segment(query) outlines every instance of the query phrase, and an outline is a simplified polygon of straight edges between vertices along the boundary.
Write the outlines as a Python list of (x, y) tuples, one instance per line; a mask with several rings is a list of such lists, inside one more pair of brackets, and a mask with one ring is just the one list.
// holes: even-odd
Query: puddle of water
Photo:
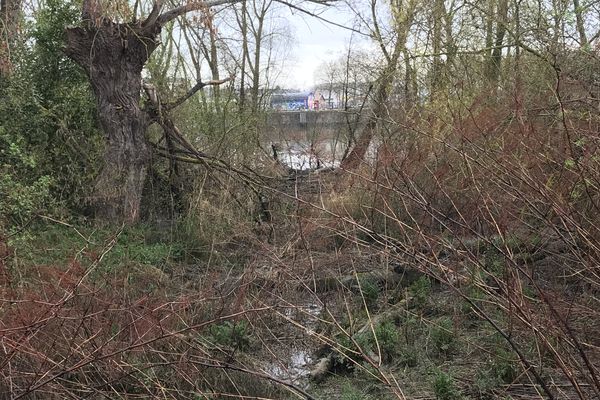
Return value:
[[(308, 386), (308, 379), (314, 359), (310, 351), (306, 348), (295, 346), (291, 346), (283, 356), (281, 360), (278, 360), (267, 365), (266, 372), (273, 376), (305, 388)], [(322, 310), (322, 305), (311, 303), (299, 307), (286, 309), (285, 313), (287, 317), (299, 320), (305, 327), (307, 336), (316, 326), (318, 317)]]
[(313, 361), (313, 359), (308, 351), (304, 349), (292, 348), (292, 352), (290, 358), (284, 363), (273, 363), (267, 366), (266, 371), (273, 376), (291, 383), (298, 384), (302, 386), (306, 385), (306, 381), (310, 373), (310, 367)]

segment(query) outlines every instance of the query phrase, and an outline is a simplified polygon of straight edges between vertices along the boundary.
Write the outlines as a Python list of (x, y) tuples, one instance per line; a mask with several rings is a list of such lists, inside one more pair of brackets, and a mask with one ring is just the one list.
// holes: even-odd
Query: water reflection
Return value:
[[(271, 144), (276, 150), (278, 159), (288, 167), (298, 170), (303, 170), (325, 168), (334, 168), (338, 167), (346, 151), (347, 144), (339, 140), (331, 139), (329, 140), (322, 140), (317, 142), (301, 141), (274, 142)], [(377, 153), (378, 144), (375, 139), (368, 148), (366, 156), (366, 161), (371, 164), (375, 161)]]

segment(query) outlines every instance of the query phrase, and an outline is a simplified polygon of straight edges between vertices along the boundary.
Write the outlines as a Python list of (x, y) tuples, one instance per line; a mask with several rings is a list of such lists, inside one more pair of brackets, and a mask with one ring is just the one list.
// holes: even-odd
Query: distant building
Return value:
[(316, 111), (330, 108), (328, 102), (320, 91), (312, 92), (285, 92), (272, 94), (270, 102), (272, 109), (284, 111), (301, 110), (307, 110)]
[(339, 97), (337, 93), (331, 90), (325, 89), (317, 89), (316, 88), (315, 93), (319, 93), (322, 95), (324, 104), (326, 106), (323, 108), (332, 109), (336, 109), (340, 108), (341, 102), (339, 101)]
[(327, 109), (329, 108), (326, 100), (321, 91), (317, 90), (315, 92), (311, 93), (310, 92), (308, 104), (309, 104), (309, 109), (312, 110), (318, 111), (319, 110)]
[(272, 109), (285, 111), (296, 110), (305, 110), (309, 109), (309, 99), (310, 93), (294, 92), (284, 92), (282, 93), (275, 93), (271, 95), (271, 99), (270, 103)]

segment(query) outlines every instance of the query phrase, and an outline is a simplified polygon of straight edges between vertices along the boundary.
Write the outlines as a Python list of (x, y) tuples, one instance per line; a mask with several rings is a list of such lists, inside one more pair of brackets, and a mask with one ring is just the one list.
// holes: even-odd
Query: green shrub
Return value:
[(517, 377), (519, 372), (518, 369), (518, 365), (515, 360), (512, 354), (508, 351), (501, 348), (498, 348), (495, 353), (494, 357), (490, 363), (490, 369), (493, 375), (493, 376), (497, 377), (500, 382), (507, 384), (512, 383)]
[(50, 191), (53, 181), (49, 175), (38, 175), (35, 171), (37, 163), (37, 158), (30, 154), (26, 154), (25, 146), (19, 142), (18, 138), (12, 138), (0, 127), (0, 193), (4, 193), (0, 198), (0, 229), (7, 229), (16, 225), (22, 225), (26, 222), (37, 212), (47, 207), (50, 201)]
[(386, 321), (374, 327), (374, 331), (377, 338), (377, 343), (371, 329), (350, 339), (346, 336), (342, 336), (338, 340), (339, 347), (346, 350), (342, 350), (333, 357), (337, 365), (344, 365), (348, 366), (348, 358), (358, 362), (362, 361), (362, 354), (377, 354), (378, 350), (377, 345), (378, 343), (383, 362), (392, 362), (399, 354), (401, 342), (401, 335), (398, 327), (392, 321)]
[[(465, 289), (465, 293), (468, 298), (478, 307), (479, 307), (483, 304), (482, 300), (484, 300), (486, 296), (484, 292), (478, 287), (474, 284), (472, 284)], [(463, 316), (472, 321), (478, 320), (479, 316), (469, 301), (463, 300), (460, 304), (460, 310)]]
[(479, 392), (480, 398), (490, 394), (492, 390), (504, 384), (510, 384), (518, 377), (518, 366), (509, 352), (501, 348), (498, 348), (491, 359), (486, 363), (485, 367), (478, 370), (475, 381), (474, 387)]
[(342, 387), (341, 400), (370, 400), (374, 398), (363, 390), (361, 390), (347, 381)]
[(103, 140), (96, 123), (96, 105), (84, 71), (68, 59), (62, 50), (64, 44), (65, 26), (72, 25), (80, 18), (80, 11), (75, 3), (56, 0), (48, 0), (35, 14), (35, 19), (23, 24), (22, 37), (25, 44), (14, 49), (14, 72), (0, 83), (0, 179), (0, 223), (6, 227), (21, 225), (37, 212), (50, 213), (66, 207), (79, 211), (85, 211), (85, 201), (93, 187), (93, 179), (97, 172)]
[(366, 305), (369, 310), (373, 310), (377, 308), (378, 301), (380, 294), (380, 289), (378, 285), (374, 281), (370, 279), (360, 279), (360, 286), (361, 294), (364, 299)]
[(479, 398), (487, 398), (491, 394), (492, 390), (498, 387), (499, 383), (498, 379), (491, 374), (489, 370), (485, 369), (477, 370), (476, 376), (474, 382), (473, 389), (477, 391)]
[[(490, 245), (485, 251), (483, 263), (485, 267), (485, 272), (486, 272), (497, 277), (501, 276), (504, 270), (505, 266), (505, 261), (504, 256), (499, 250), (494, 247)], [(499, 245), (498, 249), (502, 250), (504, 246)]]
[(360, 355), (355, 352), (359, 352), (355, 345), (349, 337), (343, 335), (336, 339), (337, 343), (337, 349), (333, 356), (333, 363), (335, 367), (348, 368), (352, 366), (352, 364), (348, 359), (358, 362), (360, 361)]
[(430, 329), (430, 339), (437, 353), (446, 355), (450, 353), (454, 350), (456, 337), (454, 332), (452, 320), (447, 317), (445, 317), (438, 320), (436, 324), (432, 325)]
[(389, 362), (399, 354), (399, 349), (401, 341), (401, 337), (399, 329), (392, 321), (386, 321), (375, 327), (375, 333), (377, 338), (383, 361)]
[(399, 350), (398, 359), (400, 365), (404, 367), (415, 368), (418, 364), (418, 356), (419, 352), (414, 345), (408, 345), (403, 347)]
[(413, 367), (417, 366), (419, 357), (421, 343), (420, 343), (424, 333), (422, 321), (412, 316), (409, 316), (403, 320), (401, 327), (403, 334), (404, 346), (402, 346), (399, 352), (399, 362), (401, 366), (408, 367)]
[(458, 400), (462, 399), (462, 395), (456, 386), (452, 377), (448, 374), (441, 371), (436, 371), (433, 382), (433, 389), (436, 399), (441, 400)]
[(227, 321), (223, 323), (211, 326), (209, 330), (211, 341), (215, 344), (232, 348), (237, 350), (244, 351), (250, 347), (250, 335), (248, 329), (248, 325), (247, 321), (244, 320), (236, 322)]
[(431, 293), (431, 284), (430, 280), (427, 276), (423, 276), (409, 286), (408, 290), (413, 299), (414, 304), (418, 307), (421, 308), (425, 306), (428, 300)]

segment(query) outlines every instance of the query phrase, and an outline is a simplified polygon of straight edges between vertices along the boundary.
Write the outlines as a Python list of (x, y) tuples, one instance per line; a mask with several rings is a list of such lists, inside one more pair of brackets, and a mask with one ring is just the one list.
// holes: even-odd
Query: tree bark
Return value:
[(492, 65), (492, 73), (491, 78), (496, 86), (500, 78), (502, 54), (502, 48), (506, 32), (506, 28), (508, 12), (508, 0), (500, 0), (498, 4), (497, 22), (496, 35), (491, 59)]
[[(500, 80), (502, 56), (502, 50), (507, 29), (508, 17), (508, 0), (498, 0), (495, 4), (498, 7), (494, 14), (494, 6), (490, 6), (491, 15), (488, 15), (488, 23), (486, 41), (486, 45), (489, 49), (489, 58), (485, 69), (487, 84), (490, 86), (492, 91), (496, 91)], [(492, 21), (497, 20), (495, 34), (492, 31)]]
[(140, 106), (142, 78), (142, 69), (158, 45), (158, 37), (164, 25), (189, 12), (197, 10), (207, 10), (214, 6), (235, 2), (238, 0), (214, 0), (189, 2), (161, 13), (164, 4), (162, 0), (155, 0), (151, 11), (143, 22), (135, 19), (129, 23), (115, 23), (104, 14), (101, 0), (84, 0), (82, 6), (82, 27), (68, 28), (65, 53), (86, 71), (96, 98), (100, 123), (105, 134), (106, 142), (104, 157), (105, 164), (97, 178), (91, 202), (98, 219), (114, 222), (134, 223), (139, 219), (142, 192), (151, 158), (151, 150), (145, 135), (147, 128), (156, 118), (155, 112), (142, 110)]
[(11, 51), (18, 33), (19, 22), (19, 18), (21, 10), (21, 0), (0, 0), (0, 78), (9, 76), (12, 71)]
[(241, 22), (240, 26), (242, 35), (242, 47), (241, 64), (240, 83), (239, 106), (239, 110), (243, 112), (245, 107), (245, 88), (246, 62), (246, 58), (249, 52), (248, 47), (248, 38), (247, 15), (247, 7), (246, 0), (242, 0), (241, 15)]
[[(260, 109), (260, 86), (261, 64), (264, 25), (268, 9), (271, 5), (271, 1), (266, 0), (260, 3), (260, 10), (255, 1), (252, 6), (253, 14), (250, 19), (250, 26), (254, 41), (254, 59), (252, 63), (249, 58), (248, 60), (248, 65), (250, 69), (252, 85), (251, 90), (251, 109), (254, 114)], [(251, 55), (247, 54), (248, 57)]]
[(585, 28), (585, 22), (584, 11), (580, 5), (579, 0), (573, 0), (574, 11), (576, 18), (576, 26), (579, 36), (580, 46), (585, 47), (589, 44), (586, 33)]
[[(206, 57), (209, 61), (210, 71), (211, 69), (212, 80), (217, 81), (221, 79), (220, 76), (218, 65), (219, 58), (218, 57), (216, 32), (215, 29), (211, 28), (209, 34), (210, 32), (210, 57)], [(220, 87), (217, 85), (212, 87), (212, 95), (216, 110), (219, 112), (221, 111), (220, 96)]]
[(435, 0), (434, 2), (432, 14), (433, 34), (432, 42), (433, 44), (433, 63), (431, 72), (432, 74), (430, 92), (431, 100), (435, 100), (439, 91), (441, 90), (444, 81), (443, 72), (443, 63), (441, 58), (442, 46), (442, 23), (444, 20), (444, 0)]
[(104, 155), (104, 165), (95, 183), (94, 194), (90, 200), (95, 210), (97, 218), (108, 221), (132, 223), (138, 220), (142, 191), (150, 161), (150, 148), (145, 137), (145, 132), (151, 121), (149, 117), (140, 107), (142, 68), (157, 45), (155, 38), (160, 29), (137, 29), (125, 24), (120, 24), (104, 21), (100, 26), (85, 28), (71, 28), (67, 30), (67, 41), (66, 54), (84, 68), (89, 78), (97, 103), (100, 124), (105, 134), (106, 144)]
[(494, 21), (496, 5), (496, 0), (487, 0), (487, 7), (485, 15), (485, 50), (486, 60), (484, 66), (484, 76), (485, 80), (484, 85), (487, 85), (491, 79), (490, 78), (492, 73), (491, 69), (492, 61), (492, 56), (494, 41)]

